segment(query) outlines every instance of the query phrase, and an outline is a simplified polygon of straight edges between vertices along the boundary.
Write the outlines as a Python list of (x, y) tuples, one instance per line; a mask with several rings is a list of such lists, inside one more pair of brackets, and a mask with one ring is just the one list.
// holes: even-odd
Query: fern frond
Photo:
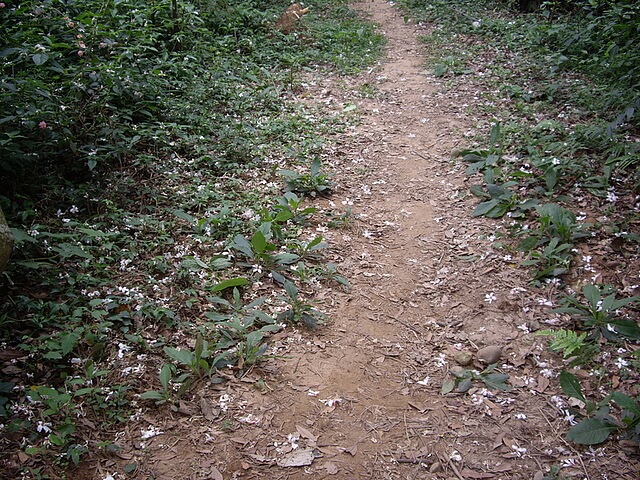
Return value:
[(553, 337), (548, 349), (556, 352), (561, 351), (563, 352), (563, 357), (565, 358), (569, 357), (573, 353), (583, 348), (586, 344), (585, 340), (587, 336), (587, 333), (578, 334), (572, 330), (558, 329), (560, 330), (542, 330), (536, 334)]

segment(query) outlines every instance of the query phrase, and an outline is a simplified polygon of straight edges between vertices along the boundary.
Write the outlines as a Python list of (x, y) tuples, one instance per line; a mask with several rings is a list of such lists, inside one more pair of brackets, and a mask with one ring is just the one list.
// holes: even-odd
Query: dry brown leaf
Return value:
[(535, 388), (536, 391), (540, 393), (544, 392), (548, 387), (550, 383), (549, 379), (543, 376), (538, 376), (537, 380), (537, 384)]
[(318, 437), (314, 435), (308, 430), (302, 426), (296, 425), (296, 429), (301, 436), (313, 442), (316, 442)]
[(312, 464), (315, 458), (313, 451), (313, 449), (298, 449), (293, 451), (281, 458), (282, 459), (277, 460), (277, 464), (281, 467), (294, 467), (307, 466)]

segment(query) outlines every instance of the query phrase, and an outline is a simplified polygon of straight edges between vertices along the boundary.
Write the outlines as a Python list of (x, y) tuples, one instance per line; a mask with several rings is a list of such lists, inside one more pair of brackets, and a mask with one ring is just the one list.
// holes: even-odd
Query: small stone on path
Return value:
[(466, 366), (471, 364), (473, 360), (473, 356), (471, 353), (464, 351), (460, 351), (455, 354), (454, 357), (455, 360), (459, 365)]
[(477, 359), (482, 363), (487, 364), (491, 364), (495, 363), (499, 361), (502, 355), (502, 350), (500, 346), (488, 346), (481, 349), (477, 351)]

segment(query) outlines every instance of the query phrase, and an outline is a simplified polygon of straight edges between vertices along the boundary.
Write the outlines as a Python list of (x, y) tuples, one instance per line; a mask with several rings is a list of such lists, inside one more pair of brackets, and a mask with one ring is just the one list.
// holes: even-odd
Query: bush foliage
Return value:
[[(242, 112), (262, 107), (279, 109), (281, 89), (286, 86), (291, 71), (312, 63), (334, 62), (338, 51), (346, 54), (367, 40), (371, 29), (363, 27), (354, 34), (335, 39), (336, 27), (329, 23), (307, 35), (283, 35), (271, 28), (271, 24), (288, 3), (254, 0), (162, 1), (28, 0), (17, 4), (8, 1), (0, 11), (0, 174), (3, 192), (13, 192), (18, 178), (22, 187), (63, 170), (67, 178), (82, 178), (96, 168), (121, 163), (139, 153), (156, 153), (185, 144), (196, 131), (213, 150), (235, 161), (247, 155), (238, 140), (252, 131), (242, 120)], [(345, 56), (344, 67), (355, 68), (355, 64)], [(358, 60), (367, 63), (366, 54)]]

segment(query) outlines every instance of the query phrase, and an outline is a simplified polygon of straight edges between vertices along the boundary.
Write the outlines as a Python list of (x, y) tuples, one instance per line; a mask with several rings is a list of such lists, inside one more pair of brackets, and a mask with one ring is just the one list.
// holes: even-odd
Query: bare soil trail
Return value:
[[(301, 479), (305, 478), (376, 479), (541, 479), (551, 465), (564, 466), (563, 473), (591, 479), (637, 479), (637, 466), (621, 452), (599, 449), (577, 451), (562, 439), (569, 425), (564, 419), (544, 342), (531, 334), (541, 316), (544, 291), (526, 291), (526, 275), (491, 246), (492, 223), (469, 216), (474, 201), (468, 197), (462, 168), (451, 161), (451, 151), (464, 143), (464, 131), (474, 127), (463, 106), (478, 100), (473, 91), (450, 91), (426, 70), (419, 37), (429, 28), (405, 21), (396, 7), (382, 0), (357, 3), (356, 8), (375, 22), (388, 39), (388, 53), (379, 65), (357, 78), (313, 78), (303, 95), (305, 100), (338, 110), (353, 102), (362, 117), (360, 125), (337, 139), (333, 168), (338, 188), (330, 201), (351, 206), (356, 217), (352, 226), (325, 232), (336, 262), (353, 286), (349, 292), (331, 291), (320, 301), (332, 320), (315, 332), (280, 333), (272, 341), (273, 352), (281, 356), (252, 370), (244, 379), (201, 391), (174, 416), (140, 419), (137, 429), (153, 425), (164, 433), (121, 452), (122, 463), (138, 462), (138, 478), (179, 479)], [(462, 352), (474, 353), (485, 346), (501, 346), (500, 370), (509, 374), (512, 392), (490, 392), (479, 381), (465, 394), (440, 395), (440, 387)], [(483, 369), (477, 358), (469, 368)]]

